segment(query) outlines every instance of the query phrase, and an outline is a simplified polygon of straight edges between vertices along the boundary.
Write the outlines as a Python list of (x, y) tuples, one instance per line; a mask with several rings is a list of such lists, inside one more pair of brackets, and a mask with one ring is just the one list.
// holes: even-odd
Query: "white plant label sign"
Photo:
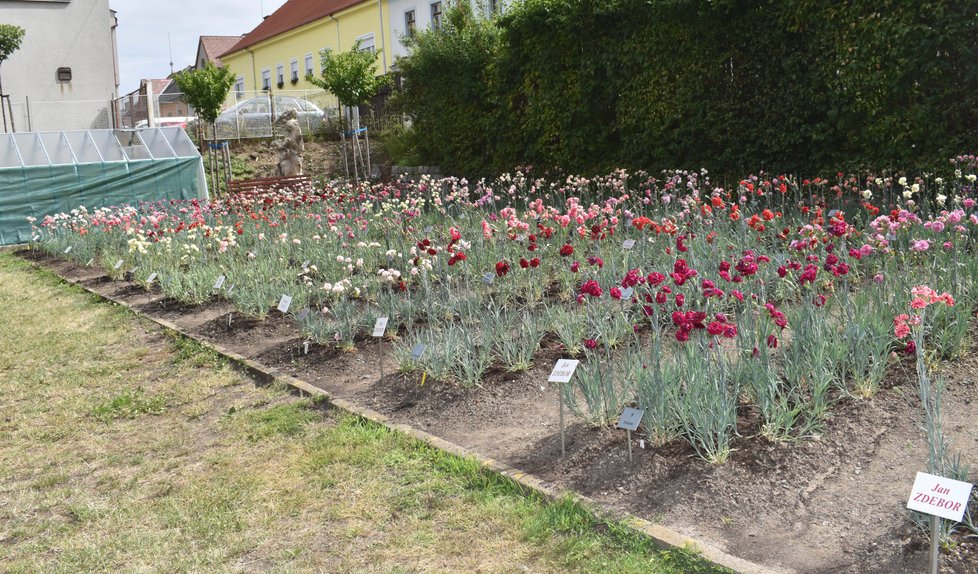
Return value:
[(579, 363), (579, 360), (565, 359), (559, 359), (549, 377), (547, 382), (564, 383), (568, 383), (575, 371)]
[(292, 301), (292, 297), (283, 294), (277, 307), (277, 310), (283, 313), (287, 313)]
[(214, 284), (213, 289), (215, 290), (219, 290), (224, 284), (226, 280), (226, 279), (225, 275), (221, 274), (217, 279)]
[(907, 508), (913, 510), (951, 520), (960, 522), (967, 506), (973, 486), (972, 484), (925, 473), (918, 471), (908, 503)]
[(426, 345), (422, 343), (417, 343), (412, 350), (412, 360), (416, 361), (420, 360), (424, 353), (426, 349)]
[(153, 271), (148, 277), (146, 281), (147, 281), (147, 285), (151, 285), (154, 282), (157, 277), (157, 273)]
[(373, 337), (383, 337), (385, 333), (389, 318), (387, 317), (381, 317), (376, 320), (373, 331)]
[(629, 287), (621, 290), (621, 295), (622, 299), (629, 299), (632, 297), (633, 293), (633, 288)]
[(622, 247), (626, 250), (630, 250), (634, 248), (636, 244), (636, 240), (632, 239), (628, 239), (623, 242)]
[(114, 269), (116, 270), (120, 269), (123, 265), (125, 260), (121, 259), (117, 261), (118, 262), (114, 265)]
[(66, 248), (64, 252), (65, 254), (69, 254), (72, 251), (73, 247), (74, 246), (70, 246)]

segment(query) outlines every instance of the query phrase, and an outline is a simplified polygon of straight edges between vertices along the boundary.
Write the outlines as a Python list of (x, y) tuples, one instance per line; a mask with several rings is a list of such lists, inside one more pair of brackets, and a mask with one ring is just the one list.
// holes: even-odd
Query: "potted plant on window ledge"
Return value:
[(277, 81), (277, 86), (280, 90), (281, 89), (284, 87), (284, 81), (280, 81), (278, 83)]

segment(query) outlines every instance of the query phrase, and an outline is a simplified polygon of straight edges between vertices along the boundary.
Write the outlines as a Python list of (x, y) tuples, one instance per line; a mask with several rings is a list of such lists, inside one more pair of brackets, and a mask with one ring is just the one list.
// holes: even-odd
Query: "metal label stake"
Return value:
[(388, 317), (381, 317), (376, 320), (372, 335), (378, 339), (378, 350), (380, 366), (380, 379), (383, 380), (384, 376), (384, 357), (382, 343), (383, 337), (385, 333), (388, 321)]
[(958, 523), (962, 520), (971, 497), (972, 484), (918, 471), (907, 505), (908, 509), (931, 515), (930, 556), (930, 570), (932, 574), (938, 574), (939, 568), (939, 555), (942, 517)]
[(569, 383), (579, 363), (579, 360), (563, 359), (559, 359), (555, 365), (548, 379), (548, 382), (558, 383), (559, 413), (559, 417), (561, 448), (561, 458), (565, 457), (566, 453), (565, 428), (564, 419), (564, 405), (563, 394), (561, 391), (561, 384)]
[(617, 428), (627, 430), (628, 454), (629, 463), (633, 459), (632, 448), (631, 432), (637, 429), (644, 414), (645, 410), (625, 407), (617, 424)]

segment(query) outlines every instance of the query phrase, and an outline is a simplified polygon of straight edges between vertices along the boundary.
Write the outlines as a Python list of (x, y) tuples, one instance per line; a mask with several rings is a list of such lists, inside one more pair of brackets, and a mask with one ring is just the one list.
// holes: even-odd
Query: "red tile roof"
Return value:
[(147, 84), (151, 84), (154, 95), (159, 95), (169, 86), (172, 81), (171, 79), (142, 79), (140, 89), (141, 94), (145, 94), (147, 90)]
[(272, 14), (263, 20), (259, 25), (226, 51), (219, 55), (222, 57), (232, 53), (237, 52), (280, 34), (334, 14), (345, 9), (368, 0), (289, 0)]
[(220, 59), (220, 55), (226, 52), (241, 40), (243, 36), (200, 36), (200, 42), (207, 60), (212, 62), (220, 68), (223, 64)]

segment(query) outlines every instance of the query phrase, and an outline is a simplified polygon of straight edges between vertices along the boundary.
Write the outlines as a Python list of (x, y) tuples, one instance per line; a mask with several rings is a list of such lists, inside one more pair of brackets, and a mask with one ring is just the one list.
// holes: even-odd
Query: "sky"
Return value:
[(118, 20), (117, 37), (120, 72), (119, 95), (128, 93), (138, 88), (141, 79), (164, 78), (170, 74), (170, 48), (175, 71), (194, 63), (199, 37), (203, 35), (240, 35), (249, 32), (259, 24), (263, 15), (269, 15), (282, 5), (286, 0), (109, 0), (110, 8), (116, 10)]

